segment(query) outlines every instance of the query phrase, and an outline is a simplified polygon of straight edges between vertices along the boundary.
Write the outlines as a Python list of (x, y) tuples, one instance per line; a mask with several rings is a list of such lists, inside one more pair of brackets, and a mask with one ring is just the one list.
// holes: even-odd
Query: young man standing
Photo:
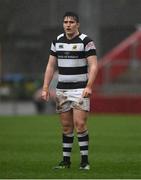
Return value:
[(52, 42), (50, 54), (44, 78), (42, 93), (42, 99), (47, 101), (49, 98), (49, 86), (56, 68), (56, 64), (58, 67), (58, 82), (56, 90), (56, 110), (60, 115), (60, 119), (63, 131), (62, 134), (62, 139), (63, 159), (56, 168), (61, 169), (70, 167), (71, 163), (70, 159), (72, 147), (74, 136), (74, 128), (77, 134), (81, 157), (80, 169), (89, 170), (90, 168), (88, 157), (89, 136), (86, 122), (87, 120), (87, 115), (90, 108), (90, 95), (92, 94), (92, 90), (97, 72), (97, 64), (96, 49), (93, 41), (86, 35), (79, 32), (79, 19), (78, 15), (72, 12), (66, 12), (63, 18), (63, 23), (64, 33), (59, 35), (56, 40)]

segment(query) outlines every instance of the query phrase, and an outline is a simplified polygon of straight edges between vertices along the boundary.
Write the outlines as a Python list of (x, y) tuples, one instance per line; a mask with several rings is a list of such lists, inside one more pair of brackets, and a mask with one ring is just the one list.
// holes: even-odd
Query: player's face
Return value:
[(79, 26), (79, 22), (78, 24), (75, 19), (72, 17), (65, 17), (64, 20), (63, 24), (64, 30), (66, 34), (66, 35), (71, 36), (72, 36), (78, 33)]

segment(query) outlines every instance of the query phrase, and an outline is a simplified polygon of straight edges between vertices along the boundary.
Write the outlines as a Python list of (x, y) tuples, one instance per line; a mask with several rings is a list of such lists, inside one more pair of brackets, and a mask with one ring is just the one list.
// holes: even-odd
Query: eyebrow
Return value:
[(71, 23), (76, 21), (74, 20), (64, 20), (64, 23), (71, 22)]

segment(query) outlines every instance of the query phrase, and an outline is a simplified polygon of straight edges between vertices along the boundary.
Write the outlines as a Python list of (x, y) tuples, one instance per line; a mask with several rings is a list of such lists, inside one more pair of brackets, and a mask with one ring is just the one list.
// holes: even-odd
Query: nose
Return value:
[(67, 27), (71, 26), (70, 25), (69, 21), (67, 24)]

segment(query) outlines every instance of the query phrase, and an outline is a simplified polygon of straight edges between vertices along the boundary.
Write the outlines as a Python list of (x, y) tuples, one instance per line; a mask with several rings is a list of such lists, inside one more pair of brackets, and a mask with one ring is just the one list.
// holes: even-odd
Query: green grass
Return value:
[(60, 179), (100, 179), (105, 178), (122, 179), (132, 179), (141, 178), (141, 116), (125, 115), (98, 115), (90, 116), (88, 122), (90, 137), (90, 146), (89, 155), (91, 167), (91, 171), (83, 172), (78, 169), (80, 161), (79, 149), (77, 143), (77, 139), (75, 138), (72, 155), (72, 165), (71, 169), (61, 170), (54, 170), (51, 168), (61, 160), (61, 128), (58, 116), (50, 116), (6, 116), (4, 117), (0, 116), (0, 179), (7, 179), (53, 179), (53, 178)]

